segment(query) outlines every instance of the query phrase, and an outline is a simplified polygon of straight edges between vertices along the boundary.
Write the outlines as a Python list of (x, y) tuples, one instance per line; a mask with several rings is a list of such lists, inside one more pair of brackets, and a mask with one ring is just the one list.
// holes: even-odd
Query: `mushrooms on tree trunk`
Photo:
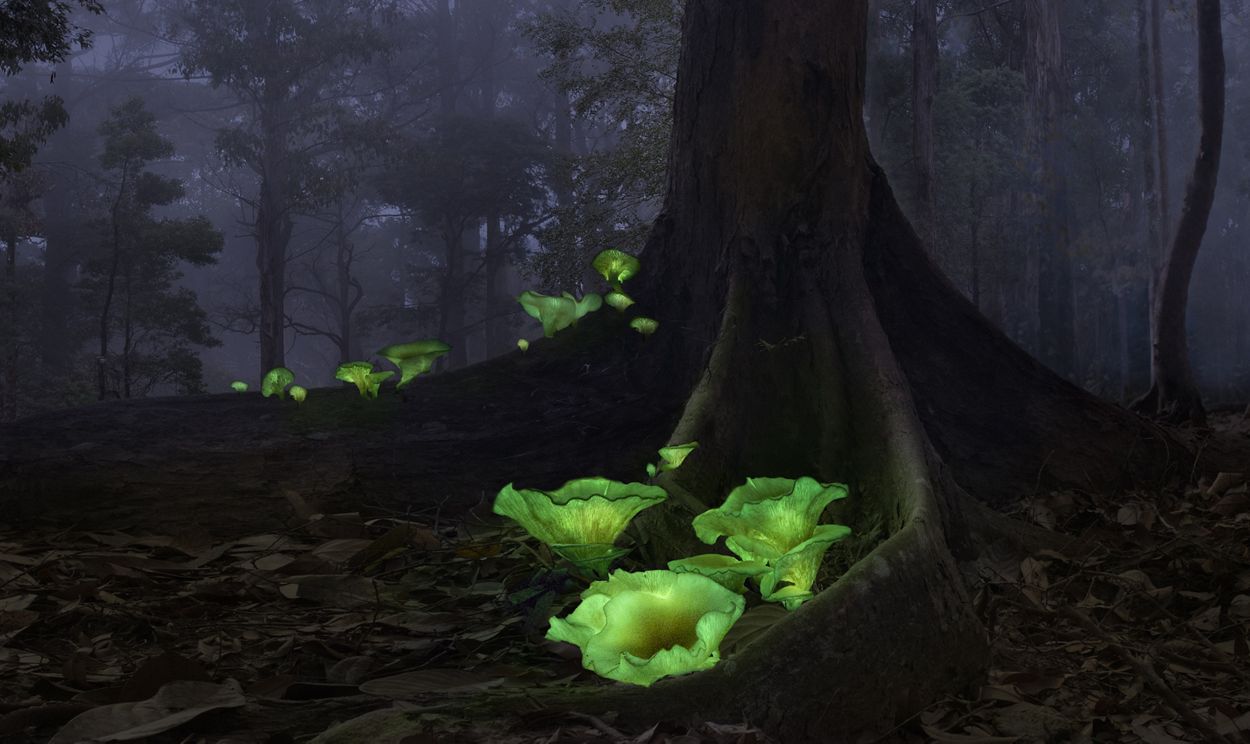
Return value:
[(666, 205), (647, 244), (636, 297), (661, 323), (637, 382), (659, 388), (687, 384), (693, 389), (670, 441), (702, 443), (682, 468), (659, 479), (675, 498), (640, 521), (652, 557), (679, 557), (691, 515), (718, 502), (746, 476), (812, 477), (849, 483), (859, 522), (885, 524), (888, 538), (829, 589), (713, 670), (638, 689), (587, 689), (547, 701), (652, 720), (694, 712), (708, 719), (752, 721), (788, 742), (830, 741), (906, 717), (940, 695), (978, 681), (989, 658), (984, 630), (974, 614), (957, 562), (971, 558), (998, 520), (955, 485), (957, 480), (991, 504), (1019, 498), (996, 491), (1028, 471), (1051, 480), (1107, 485), (1134, 476), (1163, 477), (1166, 434), (1120, 408), (1097, 401), (1048, 371), (993, 328), (931, 265), (869, 152), (862, 116), (867, 0), (688, 0), (677, 90), (670, 179)]

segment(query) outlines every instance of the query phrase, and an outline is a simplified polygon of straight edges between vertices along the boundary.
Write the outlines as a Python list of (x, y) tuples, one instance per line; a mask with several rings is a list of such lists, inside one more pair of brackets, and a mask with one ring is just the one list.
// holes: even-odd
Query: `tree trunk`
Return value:
[(18, 232), (15, 214), (12, 224), (6, 226), (3, 242), (6, 248), (3, 291), (4, 307), (4, 318), (0, 322), (0, 328), (4, 330), (3, 347), (4, 360), (3, 367), (3, 382), (0, 386), (0, 424), (15, 421), (18, 414), (17, 394), (19, 355), (19, 310), (17, 288), (16, 261), (18, 241)]
[[(371, 426), (325, 444), (301, 438), (281, 452), (255, 451), (270, 438), (255, 431), (237, 445), (247, 458), (215, 448), (219, 476), (304, 490), (328, 479), (306, 468), (309, 459), (337, 457), (352, 483), (427, 484), (453, 452), (464, 452), (464, 437), (394, 451), (438, 411), (449, 419), (485, 410), (480, 391), (489, 387), (498, 402), (539, 401), (551, 422), (524, 428), (488, 444), (533, 447), (538, 436), (574, 450), (605, 427), (561, 431), (565, 421), (591, 410), (602, 424), (602, 398), (641, 390), (667, 423), (667, 400), (685, 398), (667, 442), (702, 442), (682, 467), (657, 479), (673, 496), (664, 508), (645, 511), (643, 553), (658, 557), (690, 541), (689, 515), (718, 502), (747, 476), (809, 476), (848, 483), (852, 494), (839, 518), (861, 533), (876, 523), (884, 540), (825, 591), (709, 671), (664, 681), (650, 688), (593, 685), (533, 690), (504, 701), (483, 696), (458, 707), (544, 704), (587, 712), (618, 711), (623, 721), (687, 718), (752, 722), (786, 743), (852, 741), (863, 731), (886, 731), (942, 695), (969, 691), (982, 682), (989, 647), (959, 569), (992, 543), (1036, 544), (1021, 526), (1009, 528), (987, 507), (1014, 504), (1022, 490), (1058, 485), (1096, 489), (1157, 482), (1176, 474), (1221, 467), (1210, 444), (1195, 452), (1165, 431), (1060, 379), (994, 328), (934, 267), (869, 152), (863, 120), (866, 0), (688, 0), (677, 88), (668, 194), (629, 289), (640, 310), (660, 320), (659, 331), (643, 345), (617, 313), (597, 313), (544, 345), (423, 386), (411, 408), (394, 399), (395, 426)], [(58, 468), (47, 468), (49, 433), (31, 428), (22, 438), (0, 439), (23, 453), (0, 484), (42, 489), (50, 498), (23, 503), (30, 511), (67, 503), (64, 470), (94, 465), (85, 449)], [(199, 416), (187, 437), (211, 441), (254, 412), (245, 396), (183, 401), (188, 411), (238, 405), (237, 412)], [(496, 483), (500, 454), (492, 446), (479, 464), (454, 455), (454, 468), (491, 480), (457, 495), (470, 505)], [(143, 512), (154, 501), (135, 478), (104, 478), (94, 467), (81, 491), (99, 504), (100, 482), (120, 481), (119, 495)], [(174, 401), (116, 410), (138, 429), (162, 418), (185, 422)], [(663, 441), (624, 441), (610, 432), (605, 454), (576, 463), (587, 472), (605, 472), (606, 451), (644, 443), (650, 456)], [(139, 466), (106, 450), (113, 468), (149, 467), (169, 446), (149, 432)], [(556, 472), (516, 472), (524, 466), (509, 461), (510, 477), (557, 484)], [(118, 442), (117, 428), (95, 419), (90, 432)], [(613, 419), (638, 416), (638, 406), (617, 404)], [(231, 492), (199, 477), (199, 493)], [(442, 394), (464, 381), (464, 402)], [(188, 498), (163, 478), (162, 493)]]
[(1068, 158), (1064, 137), (1066, 85), (1061, 33), (1061, 3), (1057, 0), (1025, 0), (1026, 63), (1025, 76), (1029, 91), (1031, 140), (1038, 167), (1038, 191), (1040, 208), (1035, 213), (1035, 234), (1038, 269), (1038, 348), (1040, 359), (1061, 375), (1071, 378), (1075, 373), (1075, 332), (1070, 225), (1066, 168)]
[(257, 260), (260, 306), (259, 334), (260, 346), (260, 374), (262, 378), (270, 369), (285, 366), (285, 337), (286, 319), (285, 310), (287, 251), (293, 228), (285, 186), (283, 137), (274, 126), (267, 126), (264, 166), (256, 216)]
[(1160, 0), (1150, 0), (1152, 45), (1152, 55), (1155, 127), (1159, 174), (1159, 203), (1161, 242), (1158, 257), (1159, 263), (1154, 268), (1156, 273), (1161, 271), (1167, 244), (1172, 238), (1172, 228), (1170, 218), (1170, 186), (1166, 113), (1166, 102), (1163, 66), (1162, 31), (1163, 16)]
[(510, 327), (506, 314), (515, 301), (506, 291), (504, 284), (504, 273), (508, 263), (504, 247), (500, 218), (498, 214), (488, 214), (486, 224), (486, 282), (485, 293), (486, 297), (485, 316), (485, 357), (489, 358), (508, 351), (511, 345), (508, 332)]
[(911, 40), (913, 65), (912, 94), (912, 138), (916, 193), (917, 227), (920, 236), (930, 250), (936, 250), (936, 201), (934, 185), (935, 158), (934, 153), (934, 120), (933, 107), (938, 84), (937, 0), (915, 0)]
[(1205, 412), (1190, 364), (1186, 323), (1189, 286), (1215, 197), (1222, 146), (1225, 106), (1225, 69), (1219, 0), (1197, 0), (1199, 109), (1200, 129), (1199, 149), (1189, 181), (1176, 232), (1161, 274), (1153, 309), (1155, 339), (1152, 360), (1152, 388), (1136, 405), (1138, 410), (1162, 416), (1173, 422), (1188, 421), (1205, 424)]

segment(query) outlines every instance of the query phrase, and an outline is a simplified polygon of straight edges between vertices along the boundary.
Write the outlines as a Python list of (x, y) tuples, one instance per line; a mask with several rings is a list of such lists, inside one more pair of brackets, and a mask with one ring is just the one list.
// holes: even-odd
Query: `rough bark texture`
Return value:
[[(1171, 239), (1172, 231), (1170, 212), (1170, 174), (1168, 155), (1168, 129), (1166, 119), (1166, 103), (1163, 64), (1162, 31), (1163, 16), (1161, 0), (1150, 0), (1151, 28), (1152, 78), (1154, 94), (1155, 133), (1158, 156), (1160, 201), (1159, 202), (1161, 235), (1165, 245)], [(1162, 252), (1159, 257), (1160, 262), (1155, 268), (1156, 272), (1161, 269), (1163, 257)]]
[(1066, 85), (1061, 29), (1062, 3), (1058, 0), (1025, 0), (1025, 23), (1026, 45), (1025, 76), (1030, 98), (1030, 122), (1033, 153), (1037, 159), (1038, 209), (1034, 212), (1038, 286), (1038, 351), (1040, 359), (1061, 375), (1072, 377), (1076, 372), (1069, 196), (1066, 175), (1067, 148), (1064, 140)]
[(1161, 274), (1153, 310), (1155, 334), (1152, 361), (1152, 388), (1136, 405), (1139, 410), (1163, 416), (1172, 422), (1189, 421), (1200, 424), (1205, 423), (1205, 413), (1189, 361), (1186, 323), (1189, 285), (1214, 201), (1222, 147), (1225, 109), (1225, 69), (1219, 0), (1197, 0), (1198, 66), (1200, 134), (1199, 149), (1189, 181), (1176, 232)]
[[(334, 474), (354, 492), (377, 493), (390, 483), (396, 500), (416, 501), (425, 492), (473, 497), (510, 479), (551, 486), (573, 469), (615, 476), (665, 443), (698, 439), (702, 445), (679, 470), (660, 477), (672, 495), (669, 522), (719, 500), (746, 476), (810, 476), (849, 483), (852, 495), (839, 519), (855, 526), (882, 525), (886, 539), (836, 583), (711, 671), (640, 688), (596, 686), (528, 692), (525, 698), (590, 713), (614, 709), (625, 719), (684, 717), (754, 722), (787, 743), (847, 741), (862, 731), (887, 729), (942, 694), (969, 690), (982, 676), (988, 648), (959, 570), (992, 535), (993, 517), (959, 487), (991, 504), (1012, 503), (1036, 483), (1101, 486), (1200, 467), (1174, 437), (1121, 409), (1094, 400), (1029, 357), (995, 329), (934, 269), (870, 154), (862, 119), (867, 0), (688, 0), (676, 101), (673, 156), (667, 202), (643, 256), (644, 273), (629, 285), (641, 311), (660, 319), (660, 330), (649, 342), (627, 333), (622, 316), (598, 313), (556, 339), (454, 375), (427, 380), (410, 401), (386, 395), (380, 408), (351, 408), (342, 394), (325, 413), (274, 413), (281, 444), (221, 435), (257, 414), (258, 396), (139, 403), (29, 422), (21, 439), (0, 434), (0, 451), (17, 452), (0, 479), (55, 498), (0, 500), (0, 513), (74, 508), (67, 493), (103, 479), (99, 462), (114, 458), (106, 473), (123, 475), (114, 493), (136, 510), (152, 508), (153, 495), (194, 488), (207, 512), (210, 478), (154, 465), (172, 458), (172, 444), (205, 446), (221, 481), (267, 491), (313, 488)], [(470, 440), (484, 416), (503, 421), (508, 435), (476, 440), (482, 463), (450, 456), (465, 451), (439, 424)], [(49, 454), (46, 447), (76, 416), (91, 420), (87, 446)], [(535, 473), (534, 448), (560, 447), (557, 468)], [(520, 422), (484, 408), (502, 401), (527, 403)], [(324, 416), (297, 435), (284, 429), (303, 416)], [(181, 423), (174, 437), (153, 423), (159, 415)], [(118, 452), (117, 430), (126, 429), (135, 450)], [(213, 423), (190, 426), (191, 407)], [(467, 472), (451, 489), (446, 482), (450, 471)], [(651, 555), (674, 549), (652, 540)]]
[(935, 158), (934, 151), (934, 118), (933, 107), (938, 85), (937, 0), (915, 0), (911, 42), (913, 63), (912, 92), (913, 115), (912, 130), (913, 155), (916, 183), (917, 228), (925, 243), (932, 248), (936, 248), (936, 199), (934, 185)]

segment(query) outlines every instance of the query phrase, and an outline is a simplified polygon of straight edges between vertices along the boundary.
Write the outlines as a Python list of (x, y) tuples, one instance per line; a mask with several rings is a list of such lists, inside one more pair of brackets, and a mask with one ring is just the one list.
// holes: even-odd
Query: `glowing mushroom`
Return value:
[(635, 276), (640, 269), (640, 262), (636, 257), (615, 249), (611, 249), (600, 252), (593, 260), (592, 265), (593, 269), (602, 276), (619, 291), (620, 284)]
[(659, 323), (655, 319), (644, 317), (637, 317), (630, 321), (630, 327), (645, 337), (649, 337), (658, 330)]
[(743, 560), (767, 563), (771, 571), (761, 577), (761, 592), (765, 599), (785, 602), (787, 608), (792, 609), (809, 597), (823, 556), (831, 544), (849, 535), (852, 531), (843, 525), (818, 525), (823, 510), (833, 501), (847, 496), (847, 488), (841, 484), (826, 484), (804, 476), (796, 480), (777, 478), (748, 479), (746, 484), (734, 489), (721, 507), (696, 516), (692, 524), (699, 539), (711, 545), (724, 535), (728, 549)]
[(565, 292), (561, 297), (548, 296), (532, 291), (525, 291), (518, 297), (518, 301), (529, 315), (542, 323), (545, 337), (551, 338), (557, 332), (577, 323), (580, 318), (601, 308), (603, 303), (602, 297), (594, 293), (587, 294), (580, 300)]
[(613, 545), (627, 525), (638, 513), (667, 499), (667, 494), (662, 488), (639, 483), (623, 483), (599, 477), (572, 480), (552, 491), (533, 489), (516, 489), (509, 483), (498, 494), (493, 507), (495, 513), (513, 519), (532, 536), (546, 544), (555, 552), (573, 563), (598, 575), (605, 575), (611, 562), (627, 552)]
[(239, 393), (243, 393), (248, 391), (249, 387), (248, 383), (241, 381), (236, 381), (230, 382), (230, 386), (232, 390)]
[(302, 404), (305, 400), (308, 393), (307, 389), (302, 386), (297, 385), (293, 385), (289, 390), (290, 395), (298, 404)]
[(574, 644), (581, 649), (583, 667), (603, 677), (635, 685), (648, 686), (662, 678), (710, 669), (720, 660), (719, 645), (742, 613), (745, 605), (743, 598), (702, 575), (667, 571), (627, 572), (618, 570), (606, 581), (597, 581), (581, 594), (582, 601), (567, 618), (551, 618), (547, 639)]
[(263, 397), (267, 398), (276, 394), (283, 400), (286, 396), (286, 388), (292, 384), (294, 380), (294, 373), (290, 370), (284, 367), (278, 367), (269, 371), (263, 378), (261, 392)]
[(451, 347), (439, 340), (423, 340), (413, 342), (391, 345), (377, 352), (378, 356), (386, 359), (399, 368), (401, 376), (396, 388), (403, 388), (418, 376), (429, 371), (437, 359), (450, 351)]
[(756, 561), (742, 561), (730, 556), (719, 554), (703, 554), (668, 562), (668, 569), (680, 573), (696, 573), (707, 577), (728, 589), (741, 595), (745, 590), (746, 579), (757, 577), (769, 571), (769, 567), (764, 563)]
[(393, 371), (374, 372), (373, 364), (369, 362), (358, 361), (342, 364), (337, 368), (335, 376), (337, 380), (355, 384), (361, 396), (369, 398), (377, 398), (380, 390), (381, 383), (394, 375)]

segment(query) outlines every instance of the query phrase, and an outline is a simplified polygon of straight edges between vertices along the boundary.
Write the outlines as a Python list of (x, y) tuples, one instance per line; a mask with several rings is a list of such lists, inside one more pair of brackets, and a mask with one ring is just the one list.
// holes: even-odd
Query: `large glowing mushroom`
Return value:
[(605, 575), (611, 562), (627, 552), (613, 544), (638, 512), (667, 500), (667, 493), (660, 487), (637, 483), (623, 483), (600, 477), (572, 480), (558, 489), (547, 491), (532, 489), (516, 489), (510, 484), (503, 487), (498, 494), (493, 507), (494, 512), (517, 522), (532, 536), (548, 545), (554, 551), (571, 562), (598, 575)]
[(824, 510), (832, 501), (847, 497), (845, 485), (821, 483), (811, 478), (803, 477), (796, 480), (781, 478), (749, 478), (745, 484), (734, 489), (721, 507), (699, 514), (692, 522), (698, 538), (711, 545), (724, 535), (728, 549), (745, 561), (759, 561), (767, 564), (771, 570), (761, 577), (761, 592), (765, 599), (784, 602), (788, 609), (793, 609), (810, 597), (823, 555), (831, 544), (849, 535), (852, 531), (843, 525), (819, 525), (819, 520)]
[(551, 618), (547, 639), (571, 643), (581, 648), (583, 666), (604, 678), (647, 687), (662, 678), (710, 669), (720, 660), (719, 647), (725, 635), (742, 614), (745, 604), (743, 598), (712, 580), (699, 574), (667, 571), (628, 572), (616, 570), (607, 581), (597, 581), (581, 594), (582, 601), (567, 618)]

